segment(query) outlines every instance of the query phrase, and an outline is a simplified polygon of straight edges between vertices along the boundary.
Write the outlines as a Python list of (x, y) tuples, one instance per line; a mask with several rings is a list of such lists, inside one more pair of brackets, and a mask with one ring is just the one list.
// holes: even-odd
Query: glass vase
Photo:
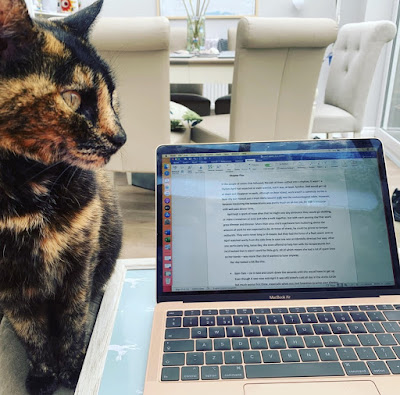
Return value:
[(187, 22), (187, 50), (191, 53), (197, 53), (205, 48), (205, 17), (198, 17), (188, 17)]

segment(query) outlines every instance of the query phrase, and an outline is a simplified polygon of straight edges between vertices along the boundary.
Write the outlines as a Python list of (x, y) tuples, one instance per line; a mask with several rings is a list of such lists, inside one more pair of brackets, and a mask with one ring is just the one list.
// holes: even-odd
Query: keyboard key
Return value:
[(286, 324), (296, 324), (300, 323), (300, 319), (298, 314), (284, 314), (283, 317)]
[(380, 345), (384, 346), (393, 345), (397, 345), (397, 343), (392, 334), (377, 334), (376, 337), (379, 342)]
[(377, 310), (394, 310), (394, 309), (393, 305), (387, 304), (381, 304), (383, 305), (379, 305), (375, 306), (379, 309)]
[(283, 362), (300, 362), (299, 354), (298, 354), (297, 350), (281, 350), (280, 353), (281, 353), (281, 357)]
[(185, 354), (183, 353), (167, 353), (163, 355), (163, 366), (180, 366), (185, 364)]
[(321, 348), (317, 350), (320, 357), (321, 361), (337, 361), (338, 359), (337, 355), (334, 349), (332, 348)]
[(307, 312), (322, 312), (324, 311), (322, 307), (307, 307)]
[(217, 366), (202, 366), (201, 369), (201, 379), (204, 380), (218, 380), (219, 378), (219, 367)]
[(204, 363), (204, 353), (200, 352), (197, 352), (193, 353), (187, 353), (186, 356), (186, 365), (203, 365)]
[(353, 348), (337, 348), (336, 351), (340, 360), (345, 361), (354, 360), (358, 360), (357, 356)]
[(184, 315), (187, 316), (200, 316), (200, 310), (188, 310), (184, 312)]
[(336, 335), (325, 335), (321, 337), (326, 347), (341, 347), (342, 345), (342, 344), (338, 336)]
[(210, 309), (206, 310), (202, 310), (202, 315), (210, 315), (214, 316), (218, 315), (218, 310), (216, 309)]
[(358, 375), (370, 375), (369, 371), (365, 363), (363, 362), (343, 362), (343, 366), (347, 374), (347, 375), (351, 376)]
[(330, 324), (331, 331), (335, 334), (346, 334), (350, 332), (345, 324), (332, 323), (334, 324)]
[(190, 351), (194, 351), (194, 341), (192, 340), (177, 340), (175, 341), (165, 341), (164, 344), (164, 352), (179, 352)]
[(249, 347), (249, 342), (247, 338), (233, 338), (232, 341), (232, 348), (235, 350), (247, 350), (251, 347)]
[(250, 337), (259, 336), (261, 335), (260, 330), (257, 326), (246, 326), (242, 329), (244, 330), (244, 334), (246, 337)]
[(388, 321), (400, 321), (400, 310), (395, 310), (393, 311), (385, 311), (383, 312), (385, 316)]
[(267, 315), (267, 319), (269, 324), (283, 324), (283, 319), (281, 315), (277, 314), (270, 314), (272, 315)]
[(303, 307), (291, 307), (293, 308), (289, 308), (289, 312), (292, 313), (305, 313), (306, 311), (307, 310)]
[(196, 351), (211, 351), (212, 349), (212, 341), (209, 339), (205, 339), (203, 340), (196, 340)]
[(238, 316), (233, 316), (235, 326), (236, 325), (249, 325), (249, 317), (248, 319), (247, 315), (236, 315)]
[(176, 327), (180, 327), (181, 325), (181, 317), (170, 317), (166, 319), (166, 327), (169, 328)]
[(396, 359), (396, 357), (391, 348), (389, 347), (375, 347), (374, 350), (379, 359), (383, 360), (390, 359)]
[(268, 348), (267, 343), (265, 338), (251, 338), (250, 340), (251, 348), (254, 349), (266, 349)]
[(319, 322), (335, 322), (335, 319), (334, 319), (332, 314), (330, 313), (317, 313), (317, 315)]
[(231, 343), (230, 339), (215, 339), (214, 342), (214, 350), (230, 350), (231, 348)]
[(189, 339), (190, 337), (190, 332), (189, 328), (176, 328), (172, 329), (166, 329), (165, 332), (165, 339)]
[(299, 336), (300, 335), (314, 335), (313, 328), (308, 324), (298, 324), (300, 325), (296, 325), (296, 330)]
[(261, 363), (261, 359), (260, 352), (258, 351), (244, 351), (243, 354), (243, 358), (245, 363)]
[(357, 336), (353, 335), (341, 335), (339, 336), (342, 342), (343, 346), (359, 346), (360, 344), (358, 340)]
[(288, 309), (286, 308), (272, 308), (272, 313), (277, 314), (279, 314), (288, 313)]
[(330, 327), (326, 324), (313, 324), (313, 327), (315, 334), (319, 335), (324, 334), (331, 334), (331, 332)]
[(225, 331), (224, 327), (210, 327), (209, 330), (209, 337), (212, 338), (216, 338), (225, 337)]
[(249, 308), (246, 308), (242, 309), (237, 309), (237, 313), (238, 315), (242, 315), (244, 314), (246, 315), (253, 314), (253, 309)]
[(341, 310), (340, 306), (328, 306), (324, 307), (324, 309), (326, 312), (336, 312), (341, 311)]
[(312, 348), (323, 347), (323, 344), (321, 338), (318, 336), (308, 336), (304, 338), (306, 345), (308, 348)]
[(165, 367), (167, 368), (162, 368), (161, 379), (163, 381), (179, 381), (179, 367)]
[(386, 321), (386, 320), (382, 312), (378, 311), (369, 311), (368, 310), (367, 315), (371, 322), (372, 321)]
[(206, 352), (205, 354), (206, 360), (206, 364), (209, 365), (219, 364), (223, 364), (223, 361), (222, 352)]
[(360, 342), (363, 346), (378, 346), (379, 344), (374, 335), (366, 334), (362, 334), (358, 335)]
[(388, 361), (386, 362), (389, 368), (393, 374), (400, 374), (400, 361), (396, 360), (397, 361)]
[(224, 379), (244, 379), (244, 374), (243, 367), (240, 365), (236, 366), (221, 366), (221, 378)]
[(358, 347), (360, 348), (356, 348), (355, 350), (360, 360), (375, 360), (377, 359), (376, 356), (371, 347)]
[(207, 328), (203, 328), (197, 327), (195, 328), (191, 328), (191, 332), (192, 338), (207, 338)]
[(215, 326), (215, 317), (213, 316), (204, 316), (200, 317), (200, 326)]
[(194, 317), (190, 316), (191, 317), (184, 317), (183, 322), (183, 326), (186, 327), (197, 327), (198, 325), (198, 317)]
[(395, 353), (398, 359), (399, 358), (400, 360), (400, 346), (394, 346), (396, 347), (392, 347), (392, 348)]
[(336, 313), (338, 312), (334, 313), (333, 314), (333, 315), (336, 321), (339, 322), (350, 322), (351, 320), (349, 313), (345, 312)]
[(278, 363), (281, 361), (280, 358), (279, 352), (275, 350), (270, 350), (266, 351), (263, 351), (261, 352), (264, 364), (265, 363)]
[(181, 368), (181, 379), (182, 381), (199, 380), (199, 367), (197, 366), (187, 366)]
[(360, 305), (359, 308), (361, 311), (371, 311), (376, 310), (376, 306), (372, 305)]
[(359, 310), (358, 306), (352, 305), (348, 306), (341, 306), (343, 311), (357, 311)]
[(285, 341), (283, 337), (271, 337), (269, 338), (268, 339), (269, 347), (272, 349), (282, 349), (286, 348), (286, 344)]
[(261, 326), (261, 331), (263, 336), (278, 336), (278, 331), (276, 326), (266, 325), (268, 326)]
[(242, 359), (241, 352), (237, 351), (227, 351), (225, 352), (224, 353), (224, 358), (225, 364), (238, 364), (242, 363)]
[(295, 329), (293, 325), (279, 325), (278, 328), (280, 335), (285, 336), (296, 335), (296, 333)]
[(368, 322), (364, 324), (366, 328), (369, 333), (383, 333), (385, 332), (381, 324), (377, 322)]
[(386, 375), (391, 374), (383, 361), (368, 361), (367, 364), (370, 370), (373, 375)]
[(251, 323), (254, 325), (261, 325), (266, 324), (266, 320), (264, 316), (265, 315), (251, 315), (250, 318)]
[(358, 322), (365, 321), (369, 321), (367, 316), (365, 312), (350, 312), (350, 315), (353, 321)]
[(236, 313), (235, 310), (236, 309), (220, 309), (219, 312), (220, 315), (232, 315)]
[(181, 316), (183, 315), (183, 311), (167, 311), (167, 315), (168, 317), (173, 316)]
[(312, 362), (319, 361), (318, 355), (316, 351), (313, 349), (310, 350), (302, 349), (299, 351), (301, 359), (304, 362)]
[(365, 326), (361, 323), (347, 323), (348, 327), (351, 333), (365, 333), (367, 332)]
[(383, 322), (382, 325), (384, 328), (386, 332), (393, 333), (399, 333), (400, 331), (400, 327), (398, 323), (394, 322)]
[(201, 379), (204, 380), (218, 380), (220, 376), (219, 373), (219, 367), (217, 366), (202, 366), (201, 369)]
[(238, 326), (236, 326), (228, 327), (230, 326), (226, 327), (226, 332), (227, 337), (242, 337), (243, 335), (242, 328)]
[(290, 337), (286, 338), (288, 348), (303, 348), (305, 347), (304, 342), (302, 338), (297, 336), (292, 336), (294, 337)]
[(254, 313), (257, 314), (269, 314), (271, 313), (271, 309), (269, 308), (256, 308), (255, 310), (254, 308)]
[(247, 378), (267, 378), (300, 377), (336, 376), (344, 376), (344, 372), (340, 363), (324, 363), (320, 362), (316, 363), (310, 362), (308, 363), (298, 363), (276, 364), (249, 365), (245, 366)]
[(317, 323), (318, 321), (315, 314), (300, 314), (301, 319), (303, 323)]
[(228, 325), (232, 325), (232, 317), (227, 315), (228, 316), (218, 316), (217, 319), (217, 325), (224, 325), (224, 326)]

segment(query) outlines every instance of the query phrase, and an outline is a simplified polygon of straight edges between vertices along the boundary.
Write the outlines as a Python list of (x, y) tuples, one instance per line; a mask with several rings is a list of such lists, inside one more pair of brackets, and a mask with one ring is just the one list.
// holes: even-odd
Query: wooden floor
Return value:
[[(155, 224), (155, 202), (154, 191), (147, 190), (133, 186), (128, 185), (124, 174), (118, 172), (115, 176), (115, 183), (119, 198), (122, 210), (124, 223), (124, 232), (123, 247), (121, 253), (120, 258), (132, 258), (155, 257), (156, 253)], [(390, 196), (396, 187), (400, 189), (400, 168), (396, 166), (393, 162), (387, 159), (386, 164), (388, 176)], [(395, 225), (397, 239), (400, 240), (400, 222), (396, 222)]]

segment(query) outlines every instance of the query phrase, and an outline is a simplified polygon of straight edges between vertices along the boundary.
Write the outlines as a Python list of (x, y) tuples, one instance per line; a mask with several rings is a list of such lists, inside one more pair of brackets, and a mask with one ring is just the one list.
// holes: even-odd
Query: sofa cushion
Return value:
[(196, 125), (202, 121), (202, 118), (198, 114), (186, 107), (180, 104), (170, 101), (170, 113), (171, 131), (185, 131), (187, 126), (192, 127)]

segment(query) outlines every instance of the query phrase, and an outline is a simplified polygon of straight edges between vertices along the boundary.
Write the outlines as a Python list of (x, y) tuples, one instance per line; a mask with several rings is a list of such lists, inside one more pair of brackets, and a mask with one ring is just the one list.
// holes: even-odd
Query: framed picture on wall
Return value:
[(196, 7), (201, 7), (204, 1), (208, 6), (204, 16), (207, 18), (239, 18), (243, 16), (257, 16), (258, 0), (185, 0), (185, 2), (182, 0), (157, 0), (157, 9), (158, 15), (167, 17), (171, 19), (184, 19), (188, 16), (184, 4), (193, 15), (192, 8), (195, 12)]

